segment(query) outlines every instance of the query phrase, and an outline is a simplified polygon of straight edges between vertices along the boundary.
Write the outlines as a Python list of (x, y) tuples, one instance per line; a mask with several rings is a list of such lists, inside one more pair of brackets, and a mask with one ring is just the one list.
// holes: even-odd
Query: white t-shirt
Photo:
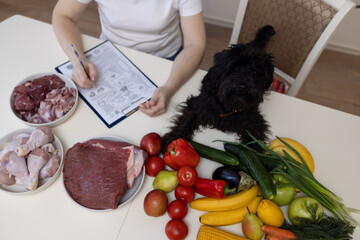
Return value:
[[(202, 7), (201, 0), (94, 0), (97, 2), (102, 30), (100, 38), (104, 40), (109, 40), (120, 45), (128, 47), (154, 55), (162, 57), (170, 57), (174, 55), (182, 45), (182, 36), (179, 21), (179, 16), (192, 16), (202, 12)], [(89, 3), (93, 0), (76, 0), (83, 3)]]

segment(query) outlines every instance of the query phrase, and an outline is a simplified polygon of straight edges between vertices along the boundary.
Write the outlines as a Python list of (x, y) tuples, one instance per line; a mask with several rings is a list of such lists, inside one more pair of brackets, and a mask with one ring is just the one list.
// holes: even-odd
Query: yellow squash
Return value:
[[(314, 172), (315, 166), (313, 158), (309, 151), (302, 144), (295, 140), (290, 138), (282, 137), (281, 138), (281, 139), (293, 147), (302, 157), (305, 161), (312, 173)], [(270, 143), (269, 147), (271, 150), (276, 152), (283, 156), (285, 156), (284, 152), (283, 154), (283, 150), (284, 150), (293, 158), (297, 161), (301, 163), (303, 163), (302, 162), (295, 152), (294, 152), (283, 144), (280, 140), (276, 138)]]
[(248, 214), (248, 208), (251, 213), (256, 213), (257, 208), (259, 204), (262, 199), (262, 197), (257, 197), (251, 201), (249, 204), (237, 209), (225, 211), (211, 212), (209, 212), (205, 214), (200, 217), (200, 222), (207, 225), (214, 226), (222, 226), (234, 224), (242, 222), (247, 214)]
[(259, 186), (255, 185), (248, 190), (242, 191), (232, 195), (226, 197), (222, 199), (211, 198), (207, 197), (200, 198), (195, 200), (190, 203), (190, 207), (197, 210), (202, 211), (223, 211), (235, 209), (245, 206), (248, 204), (258, 195), (259, 191)]

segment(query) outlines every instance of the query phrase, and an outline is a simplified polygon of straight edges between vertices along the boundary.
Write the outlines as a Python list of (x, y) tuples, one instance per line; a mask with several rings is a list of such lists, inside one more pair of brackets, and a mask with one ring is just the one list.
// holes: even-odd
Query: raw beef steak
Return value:
[(82, 143), (77, 143), (67, 151), (64, 163), (63, 175), (64, 179), (64, 184), (68, 192), (75, 201), (88, 208), (95, 209), (116, 209), (120, 200), (126, 192), (127, 188), (126, 184), (127, 180), (127, 167), (126, 165), (131, 155), (131, 150), (124, 148), (115, 150), (111, 149), (98, 147)]

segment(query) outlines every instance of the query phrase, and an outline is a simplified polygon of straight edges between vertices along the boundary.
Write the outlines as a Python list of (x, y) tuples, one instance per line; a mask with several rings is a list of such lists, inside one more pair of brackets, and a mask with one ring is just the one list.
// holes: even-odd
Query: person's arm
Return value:
[(180, 87), (189, 80), (194, 73), (198, 68), (201, 62), (205, 50), (206, 40), (205, 27), (202, 14), (202, 12), (193, 16), (189, 16), (185, 17), (181, 16), (180, 19), (183, 36), (183, 49), (175, 59), (167, 82), (156, 90), (151, 100), (140, 106), (140, 110), (150, 116), (156, 116), (166, 112), (167, 105), (171, 98)]
[[(74, 68), (73, 72), (72, 77), (79, 87), (88, 88), (93, 86), (96, 75), (96, 70), (94, 65), (87, 60), (84, 54), (84, 50), (82, 44), (79, 30), (77, 26), (77, 23), (81, 15), (85, 10), (88, 5), (79, 2), (75, 0), (59, 0), (56, 5), (53, 11), (52, 19), (52, 23), (54, 31), (60, 45), (70, 60)], [(88, 78), (82, 67), (80, 63), (76, 57), (71, 47), (72, 43), (78, 52), (81, 58), (84, 63), (85, 67), (88, 71), (91, 79)]]

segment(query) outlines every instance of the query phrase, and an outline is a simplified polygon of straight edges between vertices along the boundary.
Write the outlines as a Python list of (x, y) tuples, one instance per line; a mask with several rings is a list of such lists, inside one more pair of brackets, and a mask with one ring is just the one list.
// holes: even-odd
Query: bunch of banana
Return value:
[(258, 205), (263, 197), (258, 197), (259, 191), (259, 187), (255, 185), (247, 190), (239, 192), (235, 194), (229, 196), (222, 199), (218, 199), (205, 197), (201, 198), (195, 200), (190, 203), (190, 207), (197, 210), (204, 211), (209, 211), (200, 217), (200, 222), (207, 225), (214, 226), (220, 226), (233, 224), (241, 222), (245, 217), (248, 212), (247, 207), (251, 213), (255, 213)]
[[(314, 172), (315, 166), (313, 158), (309, 151), (302, 144), (295, 140), (290, 138), (281, 137), (281, 141), (282, 140), (287, 143), (291, 146), (300, 154), (307, 164), (312, 173)], [(303, 163), (302, 162), (295, 152), (294, 152), (283, 144), (280, 140), (276, 138), (276, 139), (271, 142), (269, 146), (270, 149), (275, 152), (283, 156), (285, 156), (284, 151), (283, 153), (284, 150), (293, 158), (297, 161), (301, 163)]]

